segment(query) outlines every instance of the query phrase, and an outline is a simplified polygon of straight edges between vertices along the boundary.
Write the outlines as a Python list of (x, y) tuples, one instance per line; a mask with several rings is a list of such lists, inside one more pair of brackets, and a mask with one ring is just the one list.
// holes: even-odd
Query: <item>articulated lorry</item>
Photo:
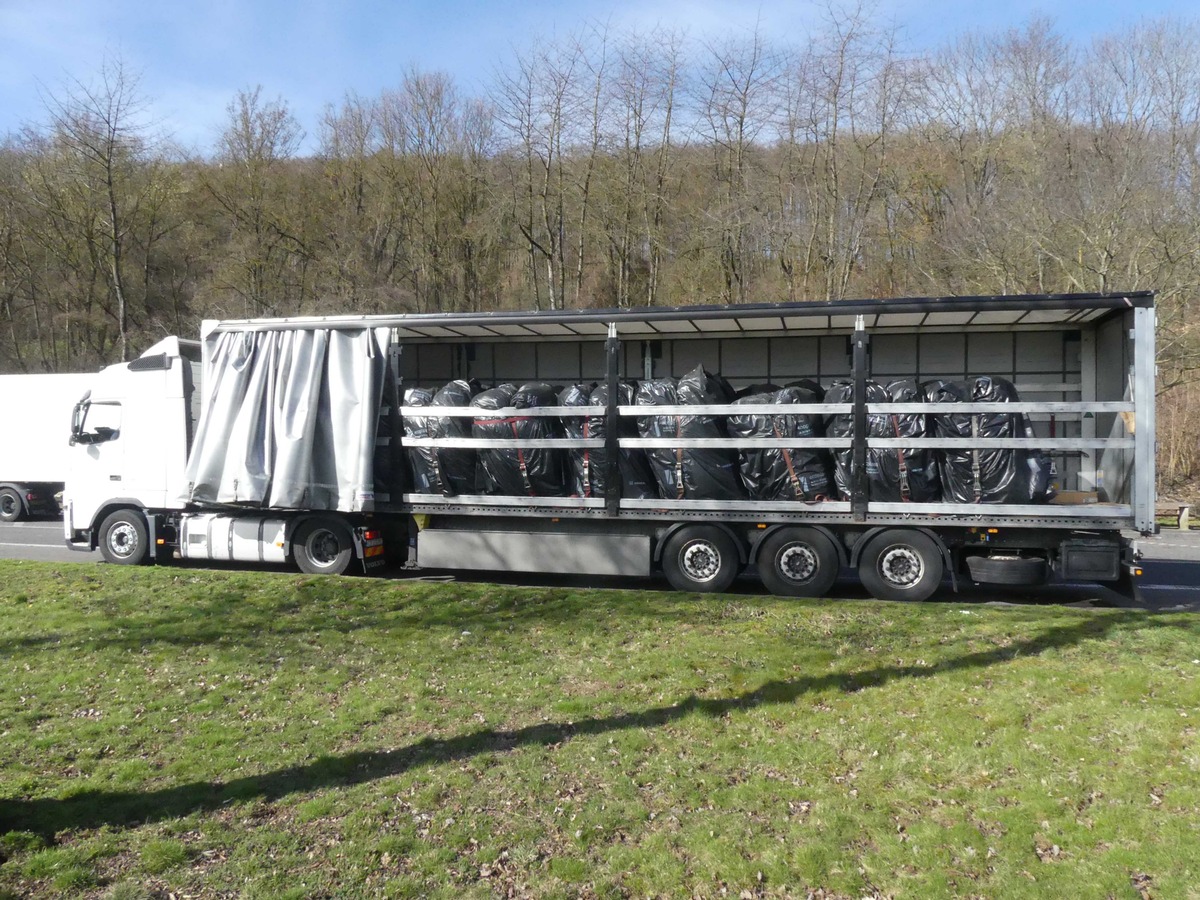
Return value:
[(925, 600), (948, 581), (1018, 585), (1087, 581), (1128, 589), (1137, 570), (1134, 535), (1155, 533), (1155, 314), (1153, 293), (923, 298), (668, 308), (293, 318), (205, 322), (199, 348), (170, 337), (131, 362), (101, 370), (73, 412), (71, 439), (76, 457), (65, 495), (66, 543), (124, 565), (172, 558), (293, 563), (306, 572), (341, 573), (390, 561), (434, 570), (551, 572), (645, 577), (661, 572), (677, 590), (724, 591), (745, 571), (777, 595), (820, 596), (847, 570), (880, 599)]
[(4, 439), (0, 444), (0, 522), (14, 522), (31, 515), (58, 515), (58, 497), (62, 492), (72, 458), (67, 429), (71, 407), (88, 387), (94, 376), (87, 374), (15, 374), (0, 376), (0, 421), (3, 425)]

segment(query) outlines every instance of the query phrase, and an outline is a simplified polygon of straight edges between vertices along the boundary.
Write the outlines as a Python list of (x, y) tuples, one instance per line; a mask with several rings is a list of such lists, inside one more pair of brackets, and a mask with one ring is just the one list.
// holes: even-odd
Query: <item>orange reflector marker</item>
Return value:
[(1133, 573), (1137, 576), (1142, 576), (1144, 571), (1140, 568), (1136, 568)]
[(756, 527), (761, 530), (767, 528), (767, 525), (764, 523), (758, 523)]
[(158, 545), (164, 545), (166, 540), (162, 538), (158, 538), (156, 541), (157, 546)]
[(1000, 530), (996, 528), (990, 528), (986, 530), (990, 534), (997, 534)]

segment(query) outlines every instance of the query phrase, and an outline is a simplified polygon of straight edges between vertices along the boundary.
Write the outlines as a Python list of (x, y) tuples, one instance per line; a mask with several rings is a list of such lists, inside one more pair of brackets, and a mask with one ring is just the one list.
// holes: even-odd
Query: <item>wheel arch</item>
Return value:
[(749, 561), (747, 541), (727, 524), (720, 522), (690, 521), (676, 522), (656, 536), (652, 554), (652, 562), (659, 565), (662, 561), (663, 549), (673, 535), (686, 528), (701, 525), (705, 525), (716, 528), (725, 533), (734, 543), (737, 548), (739, 556), (739, 564), (744, 567)]
[(336, 510), (306, 510), (287, 517), (285, 521), (284, 532), (284, 538), (288, 545), (288, 555), (291, 556), (291, 546), (297, 532), (310, 522), (331, 519), (343, 526), (353, 536), (358, 523), (346, 514)]
[(759, 553), (763, 545), (771, 535), (786, 528), (803, 527), (819, 532), (829, 539), (838, 553), (840, 564), (843, 568), (852, 564), (844, 542), (839, 534), (826, 526), (817, 524), (809, 524), (801, 522), (792, 522), (790, 523), (778, 523), (759, 533), (749, 551), (749, 558), (745, 562), (757, 564)]
[(90, 548), (95, 551), (98, 547), (99, 533), (101, 525), (109, 515), (115, 512), (126, 509), (138, 511), (149, 524), (151, 517), (146, 508), (137, 500), (133, 498), (113, 498), (96, 510), (88, 529)]
[(933, 541), (942, 557), (947, 572), (953, 572), (953, 560), (950, 552), (945, 543), (937, 532), (927, 528), (898, 525), (887, 525), (872, 528), (862, 534), (852, 547), (848, 565), (857, 568), (863, 550), (875, 536), (888, 530), (904, 529), (921, 533)]

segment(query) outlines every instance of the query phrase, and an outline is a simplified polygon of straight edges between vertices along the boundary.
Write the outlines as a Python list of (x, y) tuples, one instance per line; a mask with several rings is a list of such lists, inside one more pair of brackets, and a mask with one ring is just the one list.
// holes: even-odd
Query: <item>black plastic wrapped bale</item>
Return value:
[[(415, 488), (418, 492), (451, 496), (475, 493), (475, 452), (469, 449), (409, 448), (409, 459), (414, 472)], [(413, 437), (446, 438), (469, 438), (471, 434), (470, 418), (432, 415), (427, 417), (406, 417), (404, 422), (406, 434)], [(430, 408), (467, 407), (478, 386), (475, 382), (456, 380), (444, 386), (428, 399)], [(424, 392), (409, 392), (414, 401), (423, 400)], [(422, 402), (410, 403), (406, 400), (407, 405), (427, 405)]]
[[(813, 501), (834, 498), (829, 453), (821, 448), (785, 447), (745, 448), (739, 451), (741, 480), (750, 497), (759, 500), (800, 500)], [(731, 415), (727, 421), (728, 435), (734, 438), (819, 438), (825, 433), (822, 416), (802, 413), (794, 407), (819, 402), (813, 392), (802, 388), (793, 387), (744, 397), (736, 401), (737, 405), (778, 405), (779, 413)]]
[[(646, 455), (659, 489), (659, 495), (665, 499), (737, 500), (746, 498), (740, 479), (737, 452), (730, 449), (674, 449), (647, 449)], [(676, 382), (672, 378), (643, 382), (636, 391), (636, 404), (640, 406), (713, 405), (731, 403), (732, 393), (724, 379), (708, 374), (700, 365)], [(642, 438), (694, 439), (727, 437), (724, 419), (706, 414), (701, 415), (639, 416), (636, 423)]]
[(788, 388), (800, 388), (811, 392), (816, 398), (815, 402), (821, 403), (825, 401), (826, 392), (823, 386), (814, 380), (805, 378), (789, 382), (784, 386)]
[(764, 394), (773, 394), (777, 392), (781, 389), (778, 384), (768, 383), (761, 384), (752, 384), (739, 389), (735, 392), (735, 399), (738, 400), (752, 396)]
[[(429, 494), (442, 494), (446, 493), (436, 450), (431, 447), (409, 447), (407, 453), (413, 480), (413, 490), (418, 493)], [(403, 417), (404, 434), (406, 438), (426, 439), (431, 436), (430, 417), (407, 415)], [(432, 390), (421, 388), (407, 389), (404, 394), (404, 405), (411, 407), (431, 407), (434, 394)]]
[[(876, 502), (936, 502), (942, 498), (935, 453), (931, 449), (903, 448), (867, 448), (868, 500)], [(868, 436), (884, 438), (923, 438), (929, 436), (927, 418), (923, 413), (907, 414), (871, 414), (867, 416)], [(912, 381), (896, 381), (884, 386), (868, 379), (866, 386), (866, 403), (924, 403), (923, 391)], [(853, 447), (834, 450), (835, 480), (839, 496), (845, 501), (851, 496)], [(853, 413), (832, 415), (827, 421), (827, 437), (854, 437)], [(854, 382), (836, 381), (825, 392), (824, 403), (852, 403), (854, 399)]]
[[(1054, 472), (1051, 460), (1043, 451), (1022, 448), (1004, 449), (944, 448), (937, 452), (945, 501), (960, 503), (1001, 503), (1024, 504), (1048, 502), (1053, 496), (1051, 485)], [(1028, 417), (1020, 412), (1005, 412), (1002, 404), (1020, 401), (1013, 383), (1000, 378), (981, 376), (965, 382), (931, 382), (925, 386), (930, 402), (952, 405), (959, 402), (997, 403), (997, 411), (982, 413), (954, 413), (951, 409), (931, 415), (933, 432), (941, 438), (1018, 438), (1035, 436)]]
[[(657, 485), (645, 452), (639, 449), (618, 449), (618, 469), (621, 480), (621, 497), (629, 499), (650, 499), (658, 496)], [(591, 487), (594, 496), (601, 497), (606, 495), (607, 453), (602, 447), (595, 452), (590, 469)], [(586, 421), (590, 436), (601, 439), (607, 438), (607, 420), (605, 414), (595, 414)], [(588, 404), (595, 409), (604, 409), (608, 406), (609, 392), (606, 384), (601, 384), (592, 391)], [(619, 437), (637, 438), (639, 426), (633, 417), (620, 417), (619, 422)], [(619, 383), (617, 406), (635, 405), (635, 387), (628, 383)]]
[[(552, 497), (566, 494), (564, 474), (564, 451), (560, 449), (516, 448), (479, 449), (477, 478), (480, 492), (491, 495)], [(558, 417), (516, 415), (515, 410), (557, 406), (557, 393), (548, 384), (530, 383), (517, 389), (508, 384), (481, 393), (474, 398), (472, 405), (481, 409), (493, 410), (514, 409), (514, 415), (496, 418), (475, 418), (472, 429), (475, 438), (491, 440), (539, 440), (565, 437)]]
[[(587, 449), (579, 448), (568, 450), (569, 469), (567, 486), (570, 494), (577, 497), (593, 497), (591, 468), (595, 465), (596, 453)], [(562, 391), (558, 401), (560, 406), (578, 408), (582, 411), (589, 408), (589, 398), (596, 384), (573, 384)], [(579, 440), (591, 437), (587, 416), (563, 416), (562, 421), (563, 429), (568, 438)]]

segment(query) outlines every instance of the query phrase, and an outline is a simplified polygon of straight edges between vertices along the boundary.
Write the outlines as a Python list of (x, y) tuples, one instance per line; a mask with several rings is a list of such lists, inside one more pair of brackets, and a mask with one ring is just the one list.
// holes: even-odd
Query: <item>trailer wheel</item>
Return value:
[(764, 541), (757, 556), (760, 578), (771, 593), (779, 596), (800, 597), (823, 597), (836, 581), (840, 566), (840, 559), (836, 548), (827, 535), (815, 529), (798, 527), (784, 527), (770, 534)]
[(7, 487), (0, 490), (0, 521), (7, 522), (15, 522), (24, 517), (24, 507), (22, 499), (16, 490)]
[(149, 548), (147, 524), (140, 512), (130, 509), (121, 509), (110, 514), (103, 520), (99, 535), (99, 548), (104, 559), (109, 563), (121, 565), (140, 565), (149, 561)]
[(684, 527), (669, 537), (663, 549), (662, 564), (667, 580), (675, 590), (708, 593), (719, 593), (728, 589), (736, 577), (739, 569), (739, 552), (736, 544), (727, 532), (714, 526), (697, 525)]
[(944, 562), (939, 548), (933, 540), (921, 532), (907, 529), (889, 529), (870, 539), (859, 560), (858, 569), (860, 580), (874, 598), (889, 601), (924, 601), (934, 594), (940, 584), (944, 570)]
[(305, 574), (344, 574), (349, 568), (353, 555), (353, 542), (348, 528), (338, 519), (328, 516), (322, 516), (304, 521), (297, 530), (292, 542), (292, 552), (297, 565)]

